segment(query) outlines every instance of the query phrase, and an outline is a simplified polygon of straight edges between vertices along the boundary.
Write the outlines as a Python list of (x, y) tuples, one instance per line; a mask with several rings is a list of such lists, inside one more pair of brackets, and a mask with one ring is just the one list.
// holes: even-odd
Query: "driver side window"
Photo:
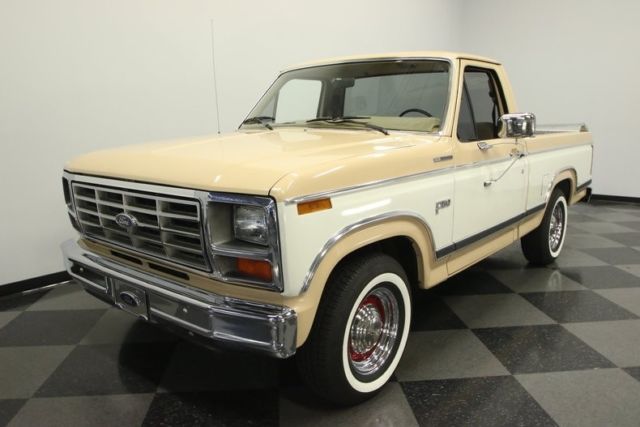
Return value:
[(466, 67), (464, 74), (464, 78), (457, 132), (458, 139), (463, 142), (493, 139), (498, 138), (498, 126), (500, 116), (506, 112), (506, 106), (498, 80), (494, 73), (490, 70), (471, 67)]

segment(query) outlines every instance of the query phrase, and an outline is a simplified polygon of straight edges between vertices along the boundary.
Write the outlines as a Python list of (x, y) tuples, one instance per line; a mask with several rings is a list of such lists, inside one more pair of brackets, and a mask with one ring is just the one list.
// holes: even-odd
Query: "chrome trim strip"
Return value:
[(75, 180), (77, 176), (83, 183), (99, 185), (109, 186), (126, 190), (134, 190), (187, 198), (193, 199), (197, 198), (197, 190), (162, 185), (152, 184), (122, 179), (115, 179), (69, 172), (65, 170), (62, 175), (70, 180)]
[(332, 236), (324, 245), (322, 249), (316, 256), (303, 281), (303, 285), (299, 294), (304, 294), (308, 289), (315, 275), (317, 270), (330, 249), (346, 236), (366, 226), (391, 219), (408, 218), (418, 220), (425, 228), (429, 237), (432, 248), (435, 250), (435, 245), (430, 227), (424, 218), (420, 215), (416, 213), (408, 211), (392, 211), (366, 218), (345, 227)]
[(487, 166), (500, 163), (508, 162), (512, 161), (513, 157), (509, 154), (505, 155), (505, 156), (498, 158), (478, 161), (461, 165), (456, 166), (456, 170), (464, 170), (477, 167), (483, 166)]
[(396, 184), (428, 176), (436, 176), (451, 171), (457, 171), (480, 166), (484, 166), (503, 162), (507, 160), (511, 160), (511, 156), (498, 159), (495, 159), (467, 164), (460, 166), (451, 166), (413, 174), (367, 182), (339, 189), (325, 191), (302, 196), (285, 199), (284, 202), (287, 205), (302, 203), (319, 199), (337, 196), (361, 190)]
[[(325, 198), (333, 197), (365, 189), (374, 188), (389, 185), (433, 175), (438, 175), (451, 170), (458, 171), (481, 166), (486, 166), (512, 160), (512, 156), (506, 156), (502, 158), (486, 160), (457, 166), (451, 166), (443, 168), (396, 177), (377, 180), (338, 189), (319, 192), (306, 195), (289, 198), (284, 200), (285, 205), (296, 204), (315, 200)], [(531, 152), (527, 151), (527, 155), (534, 155), (554, 151), (592, 145), (591, 143), (559, 147), (555, 147), (551, 149)]]
[[(115, 298), (113, 294), (113, 279), (120, 280), (131, 286), (142, 289), (150, 296), (161, 297), (174, 302), (182, 303), (186, 306), (203, 310), (207, 315), (212, 329), (207, 329), (162, 311), (156, 306), (149, 305), (149, 312), (177, 326), (187, 329), (211, 339), (236, 343), (244, 347), (266, 352), (275, 357), (284, 358), (293, 355), (296, 351), (297, 316), (295, 311), (285, 306), (273, 305), (227, 297), (185, 286), (177, 282), (162, 278), (113, 261), (83, 248), (74, 240), (68, 240), (61, 245), (67, 270), (73, 277), (78, 279), (85, 287), (98, 289), (115, 305)], [(71, 272), (73, 265), (84, 267), (106, 281), (107, 289)]]
[[(565, 146), (548, 148), (546, 149), (534, 151), (529, 151), (530, 146), (527, 146), (527, 155), (533, 156), (533, 155), (545, 153), (553, 151), (565, 150), (566, 149), (578, 148), (587, 146), (591, 146), (594, 145), (591, 142), (587, 143)], [(532, 145), (535, 142), (531, 142)]]
[(367, 182), (339, 189), (325, 191), (302, 196), (285, 199), (284, 202), (287, 205), (296, 204), (345, 194), (361, 190), (395, 184), (420, 178), (426, 176), (436, 176), (455, 169), (454, 165), (447, 167), (413, 174)]
[(586, 123), (582, 122), (580, 123), (564, 123), (536, 125), (536, 132), (533, 134), (565, 133), (580, 133), (589, 131)]

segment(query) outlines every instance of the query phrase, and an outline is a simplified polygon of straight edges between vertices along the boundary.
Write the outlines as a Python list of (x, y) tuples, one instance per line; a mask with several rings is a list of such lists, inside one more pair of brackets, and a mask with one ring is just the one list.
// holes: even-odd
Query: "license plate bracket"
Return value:
[(115, 304), (121, 309), (145, 320), (149, 319), (147, 296), (146, 292), (143, 290), (118, 279), (112, 279), (115, 296)]

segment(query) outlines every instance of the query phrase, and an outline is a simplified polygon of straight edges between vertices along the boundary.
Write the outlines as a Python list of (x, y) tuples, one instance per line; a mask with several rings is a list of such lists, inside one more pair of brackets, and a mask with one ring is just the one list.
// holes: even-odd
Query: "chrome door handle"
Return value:
[(477, 143), (478, 148), (483, 151), (486, 151), (494, 147), (492, 146), (494, 145), (488, 144), (488, 143), (484, 141), (481, 141)]

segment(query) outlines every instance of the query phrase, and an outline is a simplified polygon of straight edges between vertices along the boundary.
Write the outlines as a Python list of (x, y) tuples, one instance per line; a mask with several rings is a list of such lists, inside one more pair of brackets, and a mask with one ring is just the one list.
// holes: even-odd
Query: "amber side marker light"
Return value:
[(302, 215), (319, 211), (330, 209), (332, 208), (331, 198), (326, 198), (307, 202), (304, 202), (297, 204), (297, 210), (299, 215)]
[(270, 263), (266, 261), (238, 258), (237, 261), (237, 269), (238, 273), (260, 279), (266, 282), (271, 282), (273, 278), (272, 273), (272, 268)]

